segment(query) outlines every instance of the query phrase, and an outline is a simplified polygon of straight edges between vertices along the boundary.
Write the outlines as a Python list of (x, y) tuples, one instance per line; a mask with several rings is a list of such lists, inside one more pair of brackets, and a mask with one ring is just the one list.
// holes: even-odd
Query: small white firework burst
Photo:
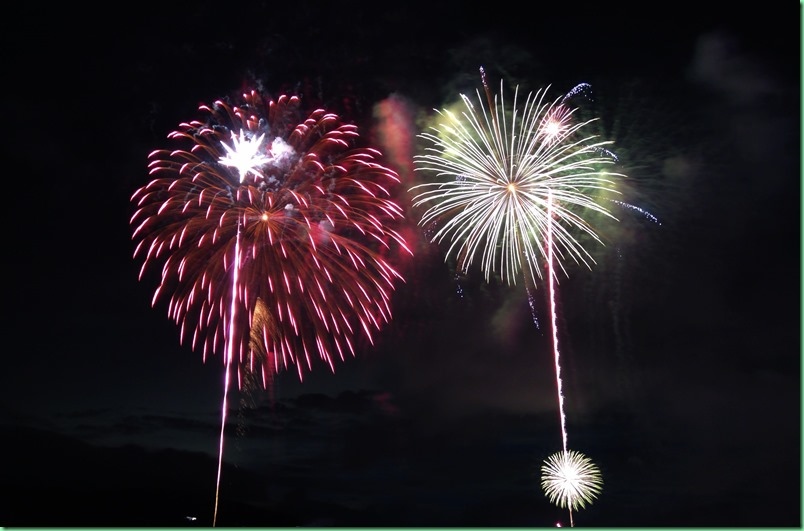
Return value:
[(554, 454), (547, 458), (542, 466), (541, 486), (550, 502), (562, 508), (567, 508), (573, 511), (592, 503), (602, 491), (603, 480), (599, 469), (590, 459), (580, 452), (569, 450), (565, 450)]

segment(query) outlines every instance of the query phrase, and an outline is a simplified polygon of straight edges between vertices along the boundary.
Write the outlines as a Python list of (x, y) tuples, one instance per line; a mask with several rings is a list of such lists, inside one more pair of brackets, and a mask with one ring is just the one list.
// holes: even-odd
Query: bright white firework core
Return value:
[(259, 176), (263, 174), (257, 169), (261, 166), (271, 162), (272, 158), (260, 153), (259, 150), (262, 144), (264, 138), (264, 134), (254, 137), (246, 138), (246, 134), (241, 128), (239, 138), (232, 131), (232, 147), (225, 142), (221, 142), (227, 154), (219, 159), (219, 162), (224, 165), (236, 168), (239, 174), (241, 184), (249, 172)]
[(552, 503), (572, 511), (585, 507), (587, 503), (591, 504), (595, 500), (602, 490), (603, 482), (599, 468), (585, 455), (577, 451), (565, 450), (552, 455), (544, 463), (542, 467), (542, 487), (545, 493)]

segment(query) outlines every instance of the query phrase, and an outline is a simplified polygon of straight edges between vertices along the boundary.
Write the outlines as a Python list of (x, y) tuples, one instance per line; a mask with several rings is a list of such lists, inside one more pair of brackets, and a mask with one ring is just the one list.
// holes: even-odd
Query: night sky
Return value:
[[(585, 82), (593, 88), (588, 104), (628, 177), (623, 200), (650, 214), (623, 207), (592, 252), (597, 262), (591, 269), (571, 266), (559, 286), (562, 365), (569, 446), (591, 457), (603, 473), (604, 490), (593, 504), (573, 515), (577, 527), (801, 527), (800, 11), (785, 3), (693, 4), (568, 3), (531, 9), (513, 2), (197, 2), (103, 4), (96, 13), (87, 7), (5, 7), (3, 180), (6, 188), (6, 339), (0, 374), (0, 425), (4, 442), (0, 526), (209, 526), (212, 522), (224, 372), (220, 354), (206, 360), (181, 343), (164, 304), (150, 305), (155, 284), (139, 280), (129, 225), (132, 192), (148, 181), (147, 158), (181, 122), (199, 117), (197, 106), (254, 87), (271, 94), (299, 93), (358, 125), (365, 141), (382, 149), (403, 179), (397, 197), (409, 210), (406, 188), (425, 177), (408, 171), (418, 143), (404, 156), (392, 158), (380, 132), (392, 121), (414, 140), (433, 112), (481, 89), (479, 68), (483, 66), (493, 89), (532, 91), (549, 86), (554, 98)], [(550, 504), (539, 487), (540, 465), (562, 447), (547, 305), (537, 296), (535, 325), (524, 288), (486, 281), (477, 268), (458, 278), (442, 247), (426, 242), (411, 213), (408, 225), (415, 256), (399, 265), (406, 280), (394, 291), (393, 319), (367, 348), (331, 369), (319, 362), (301, 383), (294, 369), (278, 373), (270, 390), (244, 390), (231, 395), (217, 526), (479, 526), (568, 527), (567, 511)]]

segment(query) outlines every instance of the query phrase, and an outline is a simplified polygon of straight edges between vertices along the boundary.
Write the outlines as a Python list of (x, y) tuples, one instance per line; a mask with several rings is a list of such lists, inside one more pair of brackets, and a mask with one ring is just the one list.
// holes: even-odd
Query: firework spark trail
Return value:
[[(220, 484), (224, 447), (226, 421), (228, 406), (228, 396), (230, 384), (230, 372), (233, 360), (233, 352), (235, 337), (235, 326), (237, 311), (237, 298), (240, 267), (240, 242), (242, 226), (239, 217), (238, 219), (234, 250), (234, 265), (232, 271), (232, 292), (230, 304), (229, 320), (225, 342), (226, 346), (224, 380), (224, 391), (221, 410), (221, 422), (213, 519), (212, 526), (216, 527), (219, 503)], [(233, 149), (222, 141), (222, 147), (227, 151), (227, 155), (220, 157), (219, 162), (223, 165), (237, 168), (241, 184), (249, 172), (262, 176), (257, 168), (270, 162), (270, 158), (259, 154), (258, 150), (265, 135), (261, 135), (252, 141), (247, 140), (241, 128), (239, 140), (232, 131)]]
[[(547, 206), (548, 217), (547, 236), (547, 246), (548, 254), (547, 263), (549, 283), (549, 291), (552, 334), (556, 384), (562, 440), (563, 453), (567, 455), (568, 449), (568, 436), (566, 426), (566, 417), (564, 407), (564, 398), (562, 386), (558, 328), (557, 321), (555, 278), (556, 273), (553, 266), (552, 221), (552, 206), (553, 204), (552, 193), (548, 193)], [(568, 508), (570, 527), (574, 527), (572, 508), (570, 504)]]
[(152, 180), (131, 195), (136, 210), (130, 221), (136, 246), (133, 257), (142, 259), (140, 279), (153, 267), (161, 271), (161, 279), (153, 295), (152, 305), (167, 296), (169, 317), (179, 325), (181, 343), (188, 339), (193, 350), (202, 349), (204, 359), (223, 345), (225, 372), (214, 522), (217, 518), (228, 395), (234, 371), (240, 387), (243, 375), (260, 374), (265, 388), (277, 372), (295, 364), (300, 380), (316, 356), (334, 370), (334, 363), (366, 343), (373, 344), (372, 333), (391, 319), (390, 298), (396, 282), (404, 280), (393, 262), (412, 253), (404, 237), (392, 227), (404, 219), (403, 208), (392, 199), (392, 189), (401, 182), (396, 172), (381, 164), (382, 154), (376, 149), (359, 146), (357, 127), (320, 108), (299, 119), (300, 98), (283, 95), (270, 102), (252, 90), (235, 106), (223, 100), (199, 108), (204, 118), (183, 123), (167, 137), (182, 146), (154, 151), (149, 155)]
[(643, 215), (647, 219), (659, 225), (662, 225), (658, 218), (648, 211), (642, 208), (632, 204), (617, 200), (612, 199), (611, 201), (618, 204), (624, 208), (632, 210), (637, 212)]
[(234, 328), (237, 309), (236, 298), (240, 265), (240, 228), (238, 227), (235, 246), (235, 257), (232, 275), (233, 295), (232, 293), (229, 317), (228, 335), (226, 341), (225, 367), (224, 384), (224, 392), (222, 401), (221, 426), (220, 432), (216, 484), (213, 518), (213, 527), (216, 526), (219, 502), (220, 484), (224, 446), (225, 431), (228, 403), (228, 396), (230, 384), (230, 371), (233, 359), (234, 337)]
[[(221, 410), (221, 425), (219, 441), (219, 446), (213, 519), (212, 527), (216, 526), (218, 512), (221, 474), (224, 448), (225, 430), (228, 405), (228, 396), (230, 384), (230, 372), (233, 360), (233, 353), (235, 332), (234, 328), (236, 320), (237, 308), (237, 301), (236, 297), (240, 267), (240, 242), (241, 228), (239, 220), (235, 243), (234, 264), (232, 272), (232, 292), (229, 317), (228, 332), (226, 340), (224, 391)], [(248, 171), (241, 161), (234, 165), (239, 169), (241, 182)], [(247, 167), (251, 167), (254, 161), (246, 159)], [(263, 137), (259, 137), (257, 144), (261, 143)], [(222, 162), (226, 159), (221, 158)]]
[(530, 287), (526, 285), (526, 292), (528, 304), (531, 312), (531, 317), (534, 324), (537, 330), (541, 330), (541, 327), (536, 308), (536, 303), (532, 291)]
[(554, 358), (557, 391), (563, 451), (566, 452), (568, 448), (568, 438), (566, 426), (566, 418), (564, 408), (564, 398), (562, 386), (560, 356), (557, 320), (555, 279), (556, 273), (553, 268), (552, 215), (552, 206), (553, 204), (552, 193), (548, 193), (547, 206), (548, 217), (547, 236), (547, 249), (548, 255), (547, 262), (549, 282), (549, 292)]

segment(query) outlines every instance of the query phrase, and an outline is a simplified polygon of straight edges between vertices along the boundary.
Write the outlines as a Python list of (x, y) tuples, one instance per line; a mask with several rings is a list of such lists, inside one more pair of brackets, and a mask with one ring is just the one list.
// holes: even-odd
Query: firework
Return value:
[(550, 501), (560, 507), (575, 511), (593, 502), (601, 492), (603, 484), (602, 476), (598, 468), (590, 459), (580, 452), (569, 450), (565, 450), (552, 455), (545, 460), (542, 469), (541, 486)]
[[(461, 95), (465, 109), (459, 116), (448, 110), (436, 111), (443, 121), (429, 132), (419, 136), (429, 143), (425, 153), (415, 158), (416, 170), (435, 173), (440, 179), (436, 182), (425, 182), (412, 187), (414, 208), (425, 207), (419, 224), (428, 229), (432, 242), (450, 241), (446, 257), (455, 256), (461, 269), (467, 271), (478, 254), (487, 282), (495, 272), (507, 283), (515, 284), (518, 276), (524, 273), (526, 285), (535, 285), (542, 277), (542, 262), (546, 260), (547, 225), (552, 225), (554, 250), (560, 265), (569, 258), (590, 268), (594, 260), (576, 233), (584, 234), (598, 242), (602, 240), (583, 214), (590, 212), (616, 219), (595, 196), (616, 193), (614, 183), (619, 174), (605, 172), (602, 168), (615, 162), (604, 147), (610, 143), (582, 133), (591, 121), (572, 123), (573, 112), (562, 97), (552, 102), (546, 100), (546, 90), (530, 93), (520, 108), (517, 87), (511, 109), (506, 106), (503, 94), (492, 98), (484, 79), (488, 108), (478, 90), (478, 107), (467, 96)], [(552, 223), (548, 216), (550, 195), (552, 199)]]
[(393, 221), (402, 218), (402, 209), (392, 200), (390, 187), (399, 182), (396, 173), (378, 162), (381, 153), (369, 148), (352, 148), (358, 136), (355, 126), (340, 123), (337, 116), (318, 109), (297, 125), (294, 121), (300, 103), (298, 98), (284, 96), (267, 103), (253, 91), (237, 107), (220, 100), (212, 106), (200, 106), (206, 119), (183, 124), (168, 136), (182, 146), (150, 153), (150, 174), (157, 177), (132, 195), (137, 209), (131, 221), (138, 244), (134, 256), (143, 260), (141, 279), (146, 270), (161, 267), (161, 280), (152, 301), (169, 296), (169, 316), (180, 325), (182, 342), (190, 338), (192, 348), (203, 348), (204, 357), (219, 350), (225, 341), (234, 347), (232, 363), (261, 366), (264, 378), (295, 363), (300, 376), (316, 356), (330, 365), (355, 351), (354, 336), (362, 333), (368, 338), (391, 317), (389, 297), (400, 277), (390, 259), (398, 249), (408, 249), (403, 237), (390, 228)]
[(167, 298), (168, 314), (180, 327), (180, 339), (207, 355), (223, 352), (226, 370), (219, 456), (222, 452), (230, 367), (240, 375), (261, 374), (263, 386), (281, 369), (296, 366), (300, 380), (317, 357), (333, 369), (335, 361), (355, 354), (358, 340), (373, 342), (372, 334), (391, 318), (390, 295), (402, 277), (392, 264), (401, 252), (411, 253), (403, 237), (391, 227), (404, 216), (401, 208), (392, 198), (392, 187), (400, 182), (396, 173), (382, 164), (380, 151), (359, 146), (356, 126), (342, 123), (337, 115), (318, 109), (299, 121), (300, 98), (284, 95), (270, 102), (253, 90), (236, 105), (224, 100), (200, 107), (203, 118), (183, 124), (168, 136), (178, 146), (150, 153), (151, 181), (132, 195), (136, 210), (131, 220), (136, 247), (134, 257), (143, 261), (140, 276), (158, 267), (162, 274), (152, 302)]
[[(610, 143), (584, 133), (591, 121), (575, 121), (569, 99), (590, 89), (583, 83), (554, 102), (546, 99), (546, 89), (528, 94), (520, 108), (518, 87), (514, 90), (513, 105), (507, 108), (501, 89), (499, 96), (492, 96), (482, 68), (481, 73), (488, 108), (478, 90), (478, 107), (468, 97), (461, 95), (465, 110), (458, 116), (448, 110), (436, 111), (442, 121), (420, 137), (428, 143), (425, 154), (415, 157), (416, 170), (432, 172), (440, 179), (413, 186), (413, 207), (424, 207), (420, 222), (433, 243), (448, 241), (447, 259), (454, 255), (461, 270), (468, 271), (478, 254), (487, 282), (494, 273), (510, 285), (522, 274), (535, 324), (539, 326), (531, 298), (545, 268), (548, 279), (554, 361), (563, 450), (547, 470), (556, 472), (546, 480), (548, 497), (562, 501), (571, 511), (601, 490), (590, 461), (580, 454), (568, 451), (556, 310), (556, 264), (567, 274), (563, 264), (569, 258), (590, 268), (594, 260), (585, 247), (583, 239), (603, 243), (588, 218), (593, 216), (617, 220), (603, 205), (603, 198), (616, 192), (616, 179), (623, 176), (602, 169), (616, 162), (616, 158), (607, 147)], [(559, 491), (552, 477), (563, 477), (574, 490)], [(582, 472), (576, 482), (573, 475), (578, 469)]]

